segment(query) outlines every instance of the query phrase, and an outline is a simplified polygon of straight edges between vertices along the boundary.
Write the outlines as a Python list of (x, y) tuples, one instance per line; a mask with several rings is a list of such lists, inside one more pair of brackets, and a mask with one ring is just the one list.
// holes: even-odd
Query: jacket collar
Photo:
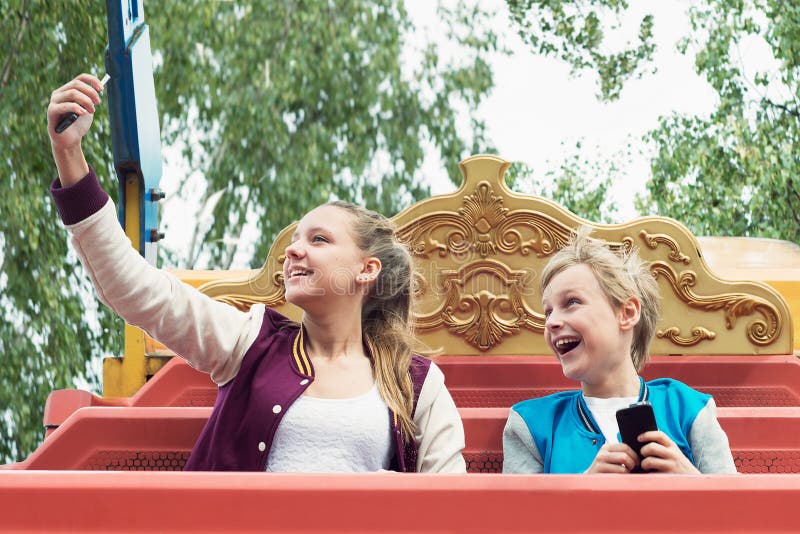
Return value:
[(310, 378), (314, 378), (314, 374), (312, 365), (306, 349), (306, 344), (304, 332), (305, 329), (302, 323), (294, 340), (292, 348), (293, 362), (299, 373)]
[[(595, 421), (588, 407), (585, 402), (582, 392), (577, 397), (577, 410), (579, 418), (587, 431), (596, 434), (601, 434), (599, 427)], [(649, 388), (641, 376), (639, 376), (640, 388), (637, 402), (649, 401)]]

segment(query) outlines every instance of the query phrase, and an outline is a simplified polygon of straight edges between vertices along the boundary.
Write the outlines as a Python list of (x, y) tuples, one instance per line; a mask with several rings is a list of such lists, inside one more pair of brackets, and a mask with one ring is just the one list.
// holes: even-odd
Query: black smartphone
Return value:
[[(621, 409), (616, 412), (616, 417), (622, 442), (631, 447), (641, 459), (641, 449), (646, 443), (638, 442), (637, 437), (642, 433), (653, 430), (658, 430), (652, 406), (649, 402), (644, 401), (635, 403), (626, 408)], [(631, 472), (636, 473), (646, 472), (638, 466)]]

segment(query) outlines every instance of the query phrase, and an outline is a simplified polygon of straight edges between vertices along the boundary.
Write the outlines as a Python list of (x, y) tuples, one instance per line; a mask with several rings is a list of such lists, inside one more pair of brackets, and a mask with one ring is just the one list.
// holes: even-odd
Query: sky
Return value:
[[(653, 13), (655, 22), (654, 32), (657, 49), (653, 63), (658, 71), (641, 79), (628, 81), (618, 101), (606, 104), (599, 102), (595, 96), (599, 86), (591, 72), (572, 78), (567, 64), (559, 59), (536, 56), (518, 35), (508, 16), (508, 9), (504, 0), (482, 0), (481, 5), (494, 15), (495, 30), (503, 36), (506, 47), (512, 51), (511, 56), (496, 55), (492, 63), (495, 87), (478, 111), (487, 124), (489, 137), (497, 149), (497, 154), (508, 161), (524, 161), (540, 176), (573, 153), (576, 142), (582, 141), (583, 155), (599, 162), (613, 157), (630, 143), (645, 150), (645, 154), (635, 154), (610, 192), (618, 208), (616, 219), (621, 222), (635, 218), (634, 195), (643, 191), (650, 174), (646, 147), (640, 137), (658, 125), (658, 117), (676, 112), (687, 114), (707, 114), (713, 110), (716, 100), (715, 92), (694, 70), (691, 58), (681, 55), (676, 49), (676, 42), (690, 29), (686, 11), (692, 2), (675, 0), (660, 0), (656, 2), (632, 2), (620, 28), (623, 39), (606, 43), (612, 50), (634, 35), (644, 14)], [(412, 0), (405, 3), (412, 18), (422, 31), (435, 35), (441, 26), (437, 20), (435, 3), (428, 0)], [(438, 177), (433, 186), (434, 195), (453, 190), (440, 163), (433, 160), (426, 171)]]
[[(611, 50), (621, 47), (634, 37), (644, 13), (653, 13), (657, 50), (652, 64), (658, 72), (627, 82), (618, 101), (602, 104), (596, 97), (599, 85), (592, 72), (572, 76), (568, 65), (559, 59), (536, 56), (518, 35), (508, 16), (508, 9), (504, 0), (480, 0), (480, 5), (493, 16), (492, 24), (510, 55), (496, 54), (491, 57), (495, 85), (478, 110), (478, 115), (486, 122), (488, 139), (504, 160), (525, 162), (537, 177), (543, 177), (576, 151), (576, 142), (581, 142), (581, 155), (592, 161), (625, 161), (609, 192), (616, 209), (613, 222), (626, 222), (637, 216), (634, 204), (635, 195), (643, 193), (650, 174), (648, 159), (649, 149), (641, 139), (644, 134), (657, 126), (659, 117), (676, 112), (689, 115), (706, 114), (712, 111), (716, 102), (715, 92), (693, 69), (692, 58), (681, 55), (676, 49), (676, 42), (688, 32), (689, 24), (686, 12), (691, 3), (687, 0), (661, 0), (657, 2), (632, 2), (620, 27), (604, 44)], [(160, 212), (167, 238), (160, 245), (178, 254), (180, 264), (185, 267), (194, 228), (205, 224), (191, 215), (205, 211), (197, 208), (204, 193), (203, 178), (196, 177), (176, 195), (178, 179), (185, 173), (165, 149), (166, 160), (161, 186), (168, 194)], [(445, 57), (457, 54), (457, 49), (440, 38), (446, 32), (432, 0), (406, 0), (406, 7), (421, 39), (438, 39)], [(447, 193), (456, 189), (447, 175), (460, 176), (459, 169), (447, 169), (431, 150), (420, 172), (431, 182), (431, 194)], [(253, 250), (241, 241), (232, 268), (246, 267)], [(629, 159), (619, 160), (618, 153), (626, 152), (629, 143), (633, 149)], [(538, 194), (536, 190), (522, 190), (527, 193)]]

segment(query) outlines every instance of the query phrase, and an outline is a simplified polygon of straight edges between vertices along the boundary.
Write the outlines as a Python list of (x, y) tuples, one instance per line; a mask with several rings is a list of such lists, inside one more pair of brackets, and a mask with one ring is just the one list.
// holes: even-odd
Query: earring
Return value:
[(359, 281), (364, 281), (368, 280), (368, 275), (364, 274), (360, 274), (356, 276)]

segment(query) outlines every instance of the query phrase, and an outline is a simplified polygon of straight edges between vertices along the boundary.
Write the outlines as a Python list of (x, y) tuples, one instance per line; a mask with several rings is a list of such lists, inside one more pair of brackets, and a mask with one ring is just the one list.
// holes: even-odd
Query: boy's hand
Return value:
[(642, 455), (641, 468), (647, 471), (666, 473), (699, 474), (700, 472), (689, 460), (672, 440), (664, 433), (660, 431), (650, 431), (639, 435), (638, 440), (646, 443), (641, 450)]
[(592, 464), (585, 473), (613, 473), (622, 474), (629, 473), (639, 462), (635, 452), (627, 445), (623, 443), (605, 443), (598, 452)]

